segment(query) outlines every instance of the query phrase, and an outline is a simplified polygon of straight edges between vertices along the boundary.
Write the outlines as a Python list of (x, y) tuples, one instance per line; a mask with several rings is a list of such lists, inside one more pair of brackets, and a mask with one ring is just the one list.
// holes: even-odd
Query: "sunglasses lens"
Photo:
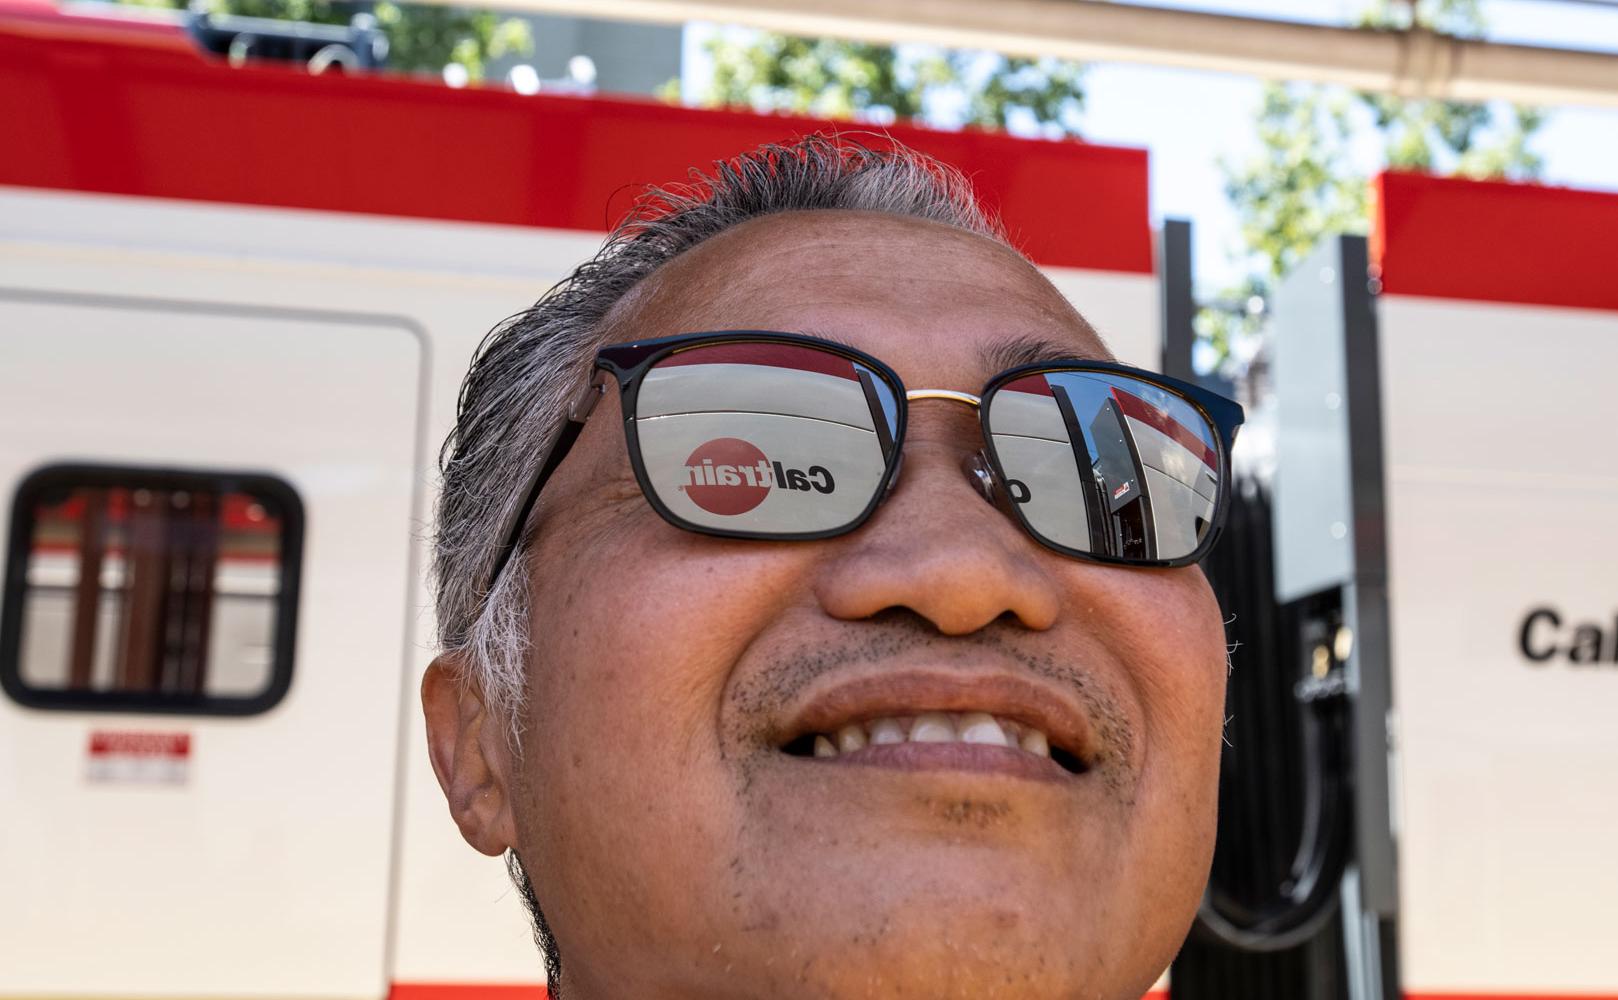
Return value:
[(795, 344), (733, 341), (695, 347), (672, 354), (649, 370), (639, 388), (634, 426), (645, 476), (658, 501), (678, 519), (696, 527), (779, 537), (802, 537), (841, 530), (855, 523), (870, 507), (883, 480), (897, 432), (898, 391), (883, 375), (841, 354)]
[(1210, 530), (1225, 482), (1216, 429), (1202, 412), (1179, 395), (1150, 382), (1120, 374), (1054, 370), (1023, 376), (996, 389), (988, 404), (989, 438), (1006, 479), (1005, 488), (1025, 526), (1043, 541), (1063, 549), (1129, 561), (1168, 561), (1193, 555)]

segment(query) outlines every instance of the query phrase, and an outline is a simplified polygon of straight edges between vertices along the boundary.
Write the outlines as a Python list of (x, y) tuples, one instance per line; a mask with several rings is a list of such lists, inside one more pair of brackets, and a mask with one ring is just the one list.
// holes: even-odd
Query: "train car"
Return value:
[[(1618, 243), (1618, 193), (1389, 173), (1376, 180), (1372, 237), (1332, 236), (1280, 281), (1272, 306), (1277, 435), (1274, 481), (1274, 594), (1300, 625), (1287, 637), (1296, 666), (1286, 682), (1309, 760), (1323, 761), (1308, 812), (1292, 871), (1336, 889), (1312, 930), (1341, 935), (1342, 951), (1301, 950), (1317, 980), (1343, 977), (1350, 997), (1405, 995), (1412, 1000), (1618, 998), (1618, 955), (1607, 928), (1618, 893), (1618, 862), (1609, 845), (1618, 805), (1609, 775), (1618, 764), (1618, 730), (1612, 726), (1618, 651), (1608, 626), (1618, 585), (1618, 458), (1605, 440), (1614, 410), (1608, 384), (1618, 360), (1618, 287), (1610, 278)], [(1308, 898), (1295, 874), (1284, 887)], [(1239, 895), (1225, 909), (1241, 919)]]
[[(423, 999), (540, 996), (543, 973), (503, 868), (461, 843), (428, 767), (415, 685), (433, 654), (433, 620), (424, 578), (438, 446), (452, 425), (458, 386), (480, 337), (591, 255), (635, 188), (826, 123), (593, 97), (533, 95), (366, 73), (312, 75), (301, 66), (228, 62), (200, 53), (179, 25), (10, 0), (0, 4), (0, 112), (8, 139), (0, 164), (0, 507), (7, 525), (0, 665), (0, 997), (298, 997)], [(1157, 364), (1158, 308), (1144, 151), (893, 126), (893, 136), (968, 170), (1017, 239), (1128, 362)], [(680, 441), (669, 447), (677, 476), (705, 463)], [(829, 482), (794, 458), (777, 478), (799, 471), (812, 488)]]
[(1379, 181), (1372, 257), (1381, 286), (1377, 306), (1393, 687), (1389, 730), (1399, 867), (1400, 962), (1411, 998), (1491, 993), (1529, 998), (1618, 997), (1618, 953), (1609, 930), (1618, 907), (1618, 861), (1609, 834), (1618, 824), (1618, 725), (1618, 624), (1618, 451), (1611, 446), (1613, 372), (1618, 371), (1618, 193), (1392, 174)]

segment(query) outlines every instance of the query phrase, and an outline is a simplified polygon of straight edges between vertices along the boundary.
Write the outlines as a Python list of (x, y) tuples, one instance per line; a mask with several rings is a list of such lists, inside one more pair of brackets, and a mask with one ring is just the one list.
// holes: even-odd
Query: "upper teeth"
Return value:
[(999, 718), (984, 712), (949, 713), (931, 712), (912, 716), (882, 717), (845, 725), (832, 734), (816, 734), (813, 752), (816, 757), (828, 758), (862, 749), (868, 745), (882, 745), (909, 742), (958, 742), (1013, 747), (1044, 757), (1050, 756), (1048, 737), (1042, 731), (1012, 720)]

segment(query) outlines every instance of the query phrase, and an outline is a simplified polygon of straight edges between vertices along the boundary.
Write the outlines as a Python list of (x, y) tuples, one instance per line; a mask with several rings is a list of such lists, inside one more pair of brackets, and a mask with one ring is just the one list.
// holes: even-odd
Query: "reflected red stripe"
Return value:
[[(253, 551), (241, 552), (222, 547), (218, 561), (221, 566), (232, 564), (271, 564), (280, 563), (280, 551)], [(34, 542), (29, 548), (31, 554), (73, 554), (79, 552), (78, 543), (48, 542)], [(102, 550), (105, 556), (127, 557), (127, 551), (122, 545), (111, 545)]]
[[(279, 518), (264, 512), (257, 498), (239, 493), (226, 493), (218, 498), (220, 523), (228, 530), (249, 534), (278, 534), (282, 528)], [(59, 503), (38, 508), (38, 516), (42, 519), (69, 521), (83, 520), (87, 500), (81, 489)], [(131, 491), (140, 487), (111, 487), (106, 494), (107, 516), (111, 521), (123, 521), (129, 516)]]
[(1218, 455), (1192, 430), (1133, 395), (1114, 387), (1111, 393), (1126, 416), (1151, 426), (1172, 439), (1201, 460), (1204, 464), (1217, 471), (1218, 467)]
[[(459, 983), (394, 983), (390, 991), (389, 1000), (548, 1000), (548, 993), (543, 985)], [(1488, 993), (1406, 992), (1403, 1000), (1618, 1000), (1618, 993)], [(1143, 995), (1142, 1000), (1169, 1000), (1168, 990), (1152, 990)]]
[(1002, 386), (1001, 391), (1013, 391), (1050, 397), (1054, 397), (1054, 393), (1046, 377), (1040, 374), (1036, 374), (1023, 377)]
[(819, 350), (787, 344), (751, 342), (712, 345), (679, 352), (658, 363), (657, 367), (715, 364), (743, 364), (805, 371), (858, 381), (858, 377), (853, 362), (846, 357)]

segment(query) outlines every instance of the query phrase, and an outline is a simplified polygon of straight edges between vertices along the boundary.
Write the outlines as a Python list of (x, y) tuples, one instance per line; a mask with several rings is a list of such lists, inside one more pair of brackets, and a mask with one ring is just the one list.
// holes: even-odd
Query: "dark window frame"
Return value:
[[(12, 496), (3, 590), (0, 594), (0, 688), (17, 703), (34, 709), (174, 715), (247, 716), (265, 713), (279, 703), (290, 690), (293, 673), (305, 519), (303, 503), (294, 488), (282, 478), (267, 473), (74, 462), (45, 465), (24, 476)], [(160, 692), (42, 690), (23, 683), (21, 672), (24, 603), (37, 500), (45, 493), (67, 487), (138, 488), (242, 492), (274, 501), (282, 521), (279, 590), (275, 603), (270, 677), (263, 691), (251, 697), (227, 697)]]

